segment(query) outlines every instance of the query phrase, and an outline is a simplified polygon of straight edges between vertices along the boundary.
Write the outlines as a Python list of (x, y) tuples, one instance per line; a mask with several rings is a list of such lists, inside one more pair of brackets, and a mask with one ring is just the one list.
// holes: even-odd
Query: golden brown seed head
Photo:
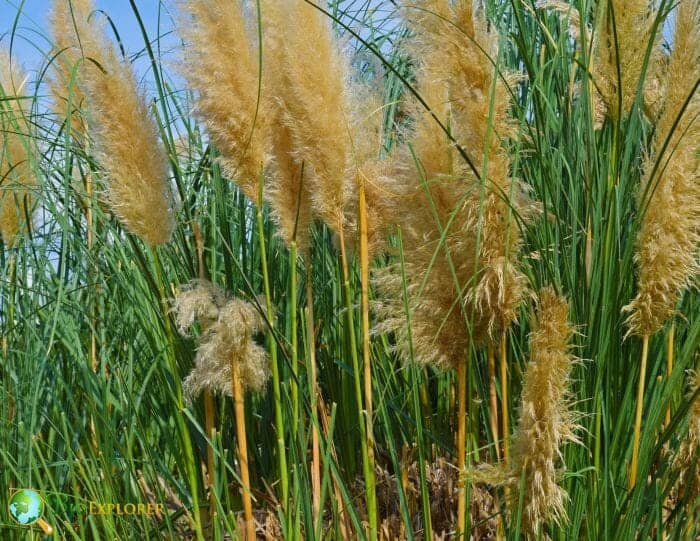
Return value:
[[(380, 311), (389, 319), (379, 328), (396, 331), (402, 352), (413, 351), (420, 362), (453, 367), (462, 362), (468, 347), (492, 340), (516, 318), (517, 309), (527, 294), (527, 282), (515, 262), (521, 241), (510, 207), (523, 216), (528, 204), (519, 183), (510, 178), (508, 157), (499, 140), (514, 133), (508, 115), (509, 103), (505, 84), (495, 70), (490, 56), (496, 51), (495, 38), (487, 30), (481, 13), (472, 11), (470, 3), (464, 2), (453, 5), (445, 0), (429, 0), (407, 9), (406, 13), (415, 35), (412, 51), (418, 62), (417, 90), (431, 111), (416, 102), (411, 105), (416, 120), (413, 132), (408, 135), (411, 144), (400, 153), (397, 220), (402, 230), (413, 341), (411, 345), (403, 302), (403, 285), (395, 268), (377, 274), (378, 286), (395, 300), (385, 302)], [(485, 180), (480, 184), (455, 145), (463, 149)], [(452, 142), (434, 118), (445, 126), (457, 142)], [(493, 105), (490, 98), (495, 84)]]
[(0, 236), (5, 244), (12, 245), (18, 239), (18, 235), (28, 227), (27, 216), (31, 219), (32, 208), (38, 183), (36, 172), (36, 155), (34, 141), (30, 132), (29, 113), (25, 93), (23, 89), (26, 79), (5, 51), (0, 51), (0, 116)]
[(156, 125), (147, 105), (145, 96), (139, 93), (135, 76), (131, 66), (120, 60), (113, 45), (107, 38), (102, 27), (92, 18), (93, 8), (89, 0), (55, 0), (52, 17), (55, 40), (67, 49), (66, 58), (81, 58), (79, 65), (79, 85), (86, 95), (90, 129), (99, 163), (104, 172), (107, 187), (105, 196), (111, 209), (129, 231), (139, 236), (150, 245), (161, 244), (168, 241), (174, 228), (174, 205), (168, 179), (168, 164), (166, 154), (160, 143)]
[(577, 442), (577, 414), (572, 410), (569, 391), (571, 371), (576, 359), (571, 350), (571, 340), (574, 334), (574, 327), (568, 321), (569, 303), (549, 286), (539, 290), (537, 315), (530, 338), (530, 357), (524, 377), (518, 424), (512, 440), (512, 456), (510, 465), (487, 466), (470, 473), (476, 479), (491, 483), (509, 485), (515, 508), (520, 492), (521, 479), (524, 475), (523, 529), (528, 539), (536, 539), (541, 526), (551, 520), (559, 523), (567, 518), (565, 504), (568, 498), (566, 491), (559, 485), (562, 459), (561, 446), (568, 442)]
[[(700, 1), (690, 0), (680, 3), (673, 48), (668, 63), (665, 101), (658, 118), (652, 148), (645, 165), (645, 176), (641, 187), (638, 206), (644, 213), (636, 242), (635, 262), (638, 270), (638, 291), (636, 297), (624, 310), (629, 313), (627, 321), (630, 333), (636, 335), (650, 335), (658, 331), (674, 313), (682, 292), (691, 287), (698, 273), (698, 248), (700, 244), (700, 160), (696, 151), (700, 146), (700, 94), (690, 95), (700, 75)], [(690, 96), (690, 101), (684, 111), (685, 102)], [(654, 173), (654, 166), (658, 160), (659, 166)]]
[(348, 86), (349, 72), (346, 59), (333, 36), (328, 18), (312, 5), (302, 2), (294, 2), (288, 4), (286, 12), (287, 20), (282, 29), (286, 61), (280, 68), (285, 70), (286, 87), (282, 98), (289, 118), (288, 125), (296, 159), (304, 164), (305, 176), (308, 180), (313, 212), (336, 231), (345, 225), (345, 209), (354, 192), (354, 179), (348, 176), (352, 113), (348, 106)]
[(269, 120), (260, 108), (260, 74), (257, 50), (257, 28), (250, 28), (246, 18), (244, 3), (240, 0), (193, 0), (179, 3), (179, 31), (186, 44), (184, 58), (180, 67), (181, 74), (195, 92), (195, 114), (206, 126), (211, 141), (221, 154), (221, 163), (226, 173), (253, 202), (258, 202), (259, 187), (265, 155), (265, 139)]

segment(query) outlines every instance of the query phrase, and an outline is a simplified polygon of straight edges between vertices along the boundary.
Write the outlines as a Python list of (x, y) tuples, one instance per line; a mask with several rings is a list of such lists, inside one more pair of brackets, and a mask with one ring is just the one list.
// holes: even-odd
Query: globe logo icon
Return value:
[(15, 521), (21, 525), (28, 526), (35, 524), (41, 527), (46, 534), (50, 534), (52, 530), (51, 526), (42, 519), (45, 509), (45, 504), (39, 493), (32, 489), (20, 489), (13, 492), (9, 500), (9, 514)]

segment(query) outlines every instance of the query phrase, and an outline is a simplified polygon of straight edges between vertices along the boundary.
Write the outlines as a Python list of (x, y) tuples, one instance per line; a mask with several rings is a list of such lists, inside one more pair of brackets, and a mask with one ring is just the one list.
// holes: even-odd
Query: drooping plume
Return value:
[[(417, 91), (430, 110), (417, 101), (411, 104), (415, 125), (401, 154), (400, 185), (396, 217), (402, 231), (411, 329), (410, 336), (404, 303), (403, 279), (399, 264), (376, 273), (376, 282), (387, 298), (379, 312), (385, 319), (378, 329), (396, 332), (399, 349), (407, 356), (412, 350), (417, 361), (447, 367), (461, 362), (470, 344), (482, 345), (512, 322), (527, 290), (525, 279), (515, 263), (521, 238), (512, 214), (526, 215), (527, 211), (519, 183), (510, 178), (508, 157), (499, 140), (513, 134), (507, 90), (490, 59), (497, 56), (495, 38), (486, 29), (486, 22), (465, 2), (453, 6), (446, 0), (431, 0), (406, 9), (414, 34), (411, 51), (417, 62)], [(473, 163), (474, 171), (464, 155)]]
[(0, 51), (0, 236), (5, 244), (12, 245), (20, 234), (28, 228), (27, 217), (31, 218), (34, 195), (38, 185), (36, 173), (34, 142), (30, 132), (29, 113), (27, 99), (23, 97), (26, 79), (5, 51)]
[(173, 303), (173, 309), (179, 331), (185, 336), (196, 320), (200, 325), (201, 333), (195, 361), (195, 367), (183, 382), (183, 389), (188, 399), (192, 400), (205, 388), (231, 395), (232, 367), (236, 364), (240, 371), (241, 382), (244, 389), (260, 390), (264, 387), (269, 375), (269, 364), (267, 352), (255, 342), (254, 335), (264, 330), (263, 320), (258, 310), (251, 304), (240, 299), (230, 297), (219, 287), (209, 282), (198, 280), (184, 288), (176, 297)]
[(638, 272), (638, 289), (636, 297), (624, 310), (629, 313), (627, 321), (630, 333), (637, 335), (652, 335), (675, 313), (676, 305), (684, 290), (691, 287), (698, 272), (698, 248), (700, 244), (700, 163), (697, 152), (700, 142), (700, 95), (694, 87), (700, 76), (700, 2), (696, 0), (684, 0), (678, 7), (673, 49), (668, 63), (665, 101), (657, 122), (655, 135), (645, 167), (645, 174), (640, 191), (638, 207), (643, 216), (636, 243), (635, 261)]
[(567, 517), (565, 506), (568, 496), (563, 488), (559, 485), (562, 461), (561, 446), (568, 442), (578, 442), (576, 416), (571, 406), (570, 394), (571, 370), (577, 358), (572, 354), (570, 343), (575, 330), (568, 320), (569, 304), (550, 287), (545, 287), (538, 292), (536, 321), (530, 339), (530, 357), (524, 377), (518, 424), (513, 437), (511, 465), (484, 466), (473, 472), (475, 478), (490, 483), (509, 486), (516, 505), (520, 490), (520, 482), (524, 476), (523, 529), (529, 539), (536, 539), (541, 526), (551, 520), (559, 523)]
[[(270, 120), (261, 110), (261, 79), (258, 56), (257, 23), (247, 22), (244, 2), (240, 0), (194, 0), (179, 2), (179, 31), (185, 42), (185, 54), (179, 71), (195, 93), (195, 114), (206, 126), (211, 141), (221, 154), (221, 162), (226, 172), (252, 201), (258, 202), (259, 187), (265, 155), (266, 128)], [(252, 12), (250, 19), (255, 22), (256, 17)]]
[(111, 209), (129, 231), (139, 236), (151, 246), (168, 242), (174, 226), (174, 206), (168, 180), (169, 175), (167, 158), (158, 136), (156, 125), (148, 109), (145, 96), (139, 93), (133, 69), (127, 62), (120, 60), (114, 46), (107, 37), (90, 0), (55, 0), (51, 20), (55, 40), (64, 50), (66, 61), (70, 64), (72, 58), (80, 59), (78, 79), (80, 90), (84, 91), (88, 116), (88, 124), (99, 163), (104, 173), (107, 187), (105, 195)]

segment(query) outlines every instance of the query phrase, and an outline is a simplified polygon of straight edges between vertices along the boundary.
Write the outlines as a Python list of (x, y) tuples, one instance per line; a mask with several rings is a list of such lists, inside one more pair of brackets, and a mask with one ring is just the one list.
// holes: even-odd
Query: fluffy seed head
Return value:
[[(635, 261), (638, 272), (638, 291), (636, 297), (624, 309), (628, 314), (629, 333), (637, 335), (650, 335), (658, 331), (675, 312), (676, 305), (683, 291), (691, 287), (698, 273), (698, 248), (700, 244), (700, 160), (696, 151), (700, 145), (700, 94), (696, 91), (683, 111), (684, 105), (700, 76), (700, 2), (696, 0), (682, 1), (679, 7), (673, 49), (668, 63), (665, 102), (657, 121), (655, 138), (645, 166), (646, 173), (640, 190), (639, 207), (644, 213), (636, 242)], [(660, 164), (652, 178), (652, 173), (657, 159)], [(668, 137), (668, 147), (663, 148)]]
[(23, 98), (23, 86), (26, 81), (23, 75), (5, 51), (0, 51), (0, 99), (0, 137), (0, 236), (5, 244), (11, 245), (17, 240), (18, 234), (27, 228), (26, 217), (31, 215), (35, 192), (38, 184), (35, 168), (34, 144), (29, 129), (29, 113), (25, 105), (27, 100)]
[(185, 55), (180, 67), (181, 74), (195, 92), (195, 114), (206, 126), (211, 141), (221, 153), (221, 162), (226, 172), (252, 201), (258, 202), (259, 185), (265, 156), (265, 138), (269, 119), (260, 111), (260, 72), (258, 64), (256, 29), (249, 28), (243, 2), (239, 0), (193, 0), (179, 3), (179, 31), (186, 44)]
[(503, 465), (481, 468), (473, 475), (479, 479), (496, 484), (510, 485), (512, 497), (518, 498), (521, 479), (524, 474), (523, 527), (528, 539), (536, 539), (541, 526), (551, 520), (558, 522), (566, 519), (565, 503), (568, 497), (564, 489), (558, 484), (562, 459), (560, 448), (565, 442), (578, 442), (576, 416), (570, 405), (569, 390), (571, 369), (576, 360), (571, 351), (570, 343), (575, 330), (568, 320), (569, 308), (567, 300), (557, 295), (553, 288), (545, 287), (539, 291), (537, 316), (530, 339), (530, 359), (524, 377), (518, 425), (513, 437), (511, 463), (507, 468)]
[(348, 87), (349, 71), (346, 59), (333, 36), (328, 17), (307, 2), (291, 2), (286, 7), (287, 20), (282, 29), (283, 33), (286, 62), (284, 66), (286, 83), (284, 95), (284, 104), (290, 120), (288, 124), (297, 162), (303, 162), (308, 179), (314, 213), (336, 231), (345, 225), (345, 209), (354, 192), (354, 184), (348, 176), (351, 112), (348, 108)]
[(255, 342), (254, 335), (264, 330), (263, 318), (253, 305), (243, 300), (229, 297), (224, 290), (209, 282), (202, 280), (196, 280), (182, 290), (173, 301), (176, 323), (181, 334), (186, 335), (189, 329), (195, 321), (199, 322), (202, 331), (195, 361), (195, 367), (183, 382), (183, 390), (190, 401), (205, 388), (231, 395), (232, 367), (238, 365), (242, 384), (245, 389), (262, 390), (270, 374), (267, 351)]
[(156, 125), (148, 109), (145, 97), (138, 92), (135, 75), (130, 65), (120, 60), (113, 45), (107, 38), (104, 30), (93, 15), (94, 10), (89, 0), (55, 0), (52, 18), (56, 41), (67, 48), (66, 59), (82, 58), (79, 67), (79, 84), (86, 94), (90, 128), (95, 144), (95, 151), (107, 182), (106, 198), (112, 210), (127, 229), (151, 245), (161, 244), (168, 241), (174, 227), (174, 204), (168, 181), (167, 157), (159, 141)]
[[(607, 0), (599, 4), (600, 23), (594, 38), (594, 59), (592, 63), (593, 77), (601, 97), (613, 119), (618, 119), (630, 110), (636, 98), (640, 80), (643, 74), (648, 41), (653, 40), (656, 45), (660, 37), (659, 33), (654, 33), (655, 10), (651, 9), (648, 0)], [(654, 55), (658, 54), (658, 47), (654, 46)]]

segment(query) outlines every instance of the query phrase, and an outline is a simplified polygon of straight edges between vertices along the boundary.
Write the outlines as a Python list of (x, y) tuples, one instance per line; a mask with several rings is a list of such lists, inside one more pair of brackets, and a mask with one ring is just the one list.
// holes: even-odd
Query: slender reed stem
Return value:
[(649, 335), (644, 335), (642, 339), (642, 355), (640, 372), (637, 396), (637, 402), (634, 431), (633, 449), (628, 488), (630, 489), (634, 488), (636, 481), (638, 465), (641, 428), (646, 373), (648, 353)]
[(248, 462), (246, 429), (245, 426), (245, 408), (244, 393), (239, 371), (239, 366), (232, 358), (232, 389), (234, 401), (234, 409), (238, 448), (238, 457), (240, 466), (241, 488), (241, 495), (243, 504), (246, 527), (246, 541), (255, 541), (255, 523), (254, 523)]
[(495, 355), (493, 345), (489, 344), (488, 349), (488, 366), (489, 388), (490, 414), (490, 426), (494, 443), (497, 459), (500, 460), (501, 453), (500, 452), (498, 418), (498, 409), (496, 383), (496, 378)]
[[(358, 410), (358, 417), (361, 421), (365, 416), (363, 406), (363, 397), (353, 313), (353, 306), (347, 257), (343, 228), (339, 227), (341, 262), (344, 284), (347, 319), (354, 378), (356, 399)], [(378, 536), (377, 507), (374, 469), (370, 470), (366, 423), (359, 422), (363, 470), (363, 474), (365, 482), (365, 498), (367, 507), (370, 541), (376, 541)]]
[[(372, 378), (371, 367), (370, 342), (369, 311), (369, 263), (368, 240), (368, 228), (364, 178), (363, 175), (359, 175), (359, 212), (360, 246), (361, 290), (362, 329), (363, 351), (363, 379), (366, 422), (368, 465), (374, 479), (375, 463), (373, 416)], [(371, 488), (373, 493), (375, 489), (374, 484)]]
[(509, 463), (509, 429), (508, 406), (508, 394), (507, 371), (507, 337), (505, 329), (501, 334), (500, 347), (500, 369), (502, 402), (501, 406), (502, 412), (503, 451), (504, 461), (506, 465)]
[[(261, 205), (257, 204), (256, 219), (265, 297), (267, 318), (269, 329), (267, 340), (271, 363), (272, 381), (275, 417), (275, 427), (277, 434), (278, 462), (281, 492), (281, 500), (283, 511), (287, 515), (289, 500), (289, 486), (287, 464), (284, 425), (284, 420), (282, 416), (280, 378), (276, 343), (274, 337), (274, 328), (275, 322), (268, 268), (265, 241), (264, 225)], [(262, 193), (263, 189), (262, 182), (260, 182), (259, 193), (259, 200), (262, 201)]]
[[(673, 370), (674, 360), (674, 349), (675, 327), (675, 321), (672, 320), (667, 339), (667, 377), (670, 378)], [(671, 404), (669, 403), (666, 410), (664, 426), (665, 427), (669, 426), (671, 421)]]
[(312, 277), (311, 257), (309, 252), (305, 258), (306, 284), (306, 304), (309, 362), (309, 377), (312, 424), (312, 465), (311, 472), (313, 496), (313, 503), (314, 523), (318, 526), (321, 513), (321, 468), (319, 438), (318, 399), (317, 372), (316, 360), (315, 341)]
[(462, 539), (466, 516), (466, 496), (465, 483), (466, 479), (464, 473), (466, 456), (465, 452), (466, 432), (466, 406), (467, 384), (467, 370), (466, 361), (459, 364), (457, 371), (457, 395), (456, 399), (458, 407), (457, 454), (457, 465), (459, 474), (458, 489), (458, 508), (455, 540)]
[(299, 416), (300, 412), (299, 407), (298, 366), (298, 338), (297, 334), (298, 330), (297, 311), (298, 307), (297, 296), (298, 277), (297, 274), (297, 264), (298, 250), (296, 240), (292, 239), (290, 246), (290, 307), (291, 361), (292, 377), (290, 382), (290, 386), (293, 410), (292, 427), (292, 432), (295, 436), (298, 430)]

